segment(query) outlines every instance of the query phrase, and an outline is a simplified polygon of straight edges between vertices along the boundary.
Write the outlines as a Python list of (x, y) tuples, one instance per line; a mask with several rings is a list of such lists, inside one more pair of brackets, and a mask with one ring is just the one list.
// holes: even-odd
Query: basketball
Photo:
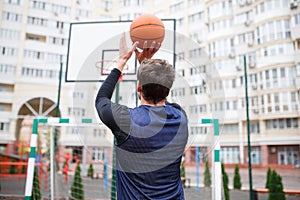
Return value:
[(151, 14), (145, 14), (138, 17), (131, 23), (130, 28), (130, 37), (133, 43), (137, 41), (139, 42), (138, 47), (138, 48), (142, 49), (145, 41), (147, 41), (147, 47), (150, 47), (153, 41), (157, 42), (158, 43), (162, 43), (164, 39), (165, 33), (165, 28), (163, 22), (157, 17)]

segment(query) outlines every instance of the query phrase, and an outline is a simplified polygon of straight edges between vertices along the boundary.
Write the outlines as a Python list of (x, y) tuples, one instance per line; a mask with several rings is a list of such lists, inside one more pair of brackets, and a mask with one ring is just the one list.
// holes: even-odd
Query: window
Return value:
[(57, 16), (59, 14), (70, 14), (71, 12), (71, 8), (63, 5), (53, 4), (51, 4), (51, 10), (54, 14), (55, 15)]
[(22, 16), (23, 15), (19, 14), (16, 13), (3, 11), (2, 14), (2, 20), (6, 21), (15, 22), (21, 22), (22, 18)]
[[(76, 16), (82, 18), (89, 18), (91, 15), (91, 11), (90, 10), (82, 9), (77, 9), (76, 12)], [(62, 26), (64, 25), (60, 25), (61, 28), (64, 28)], [(62, 21), (61, 23), (63, 23)]]
[(274, 40), (290, 38), (291, 36), (290, 25), (290, 21), (288, 20), (278, 20), (276, 21), (272, 21), (265, 24), (263, 24), (256, 29), (257, 39), (258, 44), (262, 44), (262, 43)]
[(222, 127), (222, 132), (226, 134), (237, 134), (238, 132), (238, 124), (236, 123), (234, 124), (224, 124)]
[(235, 164), (239, 163), (239, 148), (237, 147), (221, 147), (220, 153), (221, 161), (222, 163), (227, 164)]
[(250, 126), (250, 133), (255, 134), (259, 134), (260, 132), (260, 127), (259, 122), (253, 122), (255, 123), (251, 123)]
[(194, 105), (190, 106), (190, 112), (191, 114), (206, 113), (206, 105), (204, 104), (200, 105)]
[(222, 1), (224, 2), (219, 2), (214, 4), (209, 7), (208, 8), (208, 17), (210, 20), (226, 15), (231, 15), (233, 11), (232, 6), (232, 2), (230, 1)]
[(34, 59), (43, 60), (45, 56), (45, 53), (44, 52), (29, 50), (24, 50), (24, 57), (26, 58), (30, 58)]
[(261, 164), (261, 152), (260, 147), (251, 147), (251, 160), (253, 164)]
[(268, 0), (268, 1), (263, 2), (257, 5), (255, 9), (256, 10), (256, 14), (258, 14), (266, 12), (270, 12), (275, 9), (280, 9), (284, 7), (287, 7), (289, 1), (285, 0), (271, 0), (273, 1)]
[(203, 17), (203, 12), (196, 12), (198, 13), (194, 13), (188, 16), (188, 19), (189, 23), (193, 23), (202, 21), (204, 16)]
[(29, 16), (27, 20), (28, 24), (32, 25), (41, 26), (42, 26), (46, 27), (47, 25), (47, 19), (35, 17), (31, 17)]
[(31, 77), (42, 78), (43, 76), (43, 70), (41, 69), (37, 69), (33, 68), (23, 67), (22, 70), (22, 76), (27, 77)]
[(0, 132), (5, 132), (9, 131), (9, 123), (7, 122), (0, 122)]
[(296, 118), (281, 118), (283, 119), (278, 119), (266, 120), (266, 129), (269, 130), (287, 129), (293, 129), (298, 128), (298, 119)]
[(293, 23), (295, 26), (300, 24), (300, 13), (298, 13), (294, 15), (293, 18)]
[(106, 129), (94, 129), (93, 132), (94, 137), (102, 137), (102, 138), (106, 137)]
[(175, 88), (171, 90), (171, 95), (172, 97), (181, 96), (185, 96), (185, 88), (176, 88), (175, 90)]
[(176, 56), (176, 60), (180, 61), (178, 60), (184, 60), (185, 59), (185, 55), (184, 52), (179, 52)]
[(33, 0), (35, 1), (30, 1), (30, 7), (33, 8), (41, 10), (45, 10), (46, 6), (46, 3), (41, 1), (39, 1)]
[(238, 102), (237, 101), (233, 101), (233, 110), (237, 110), (238, 104)]
[(102, 0), (101, 3), (101, 7), (106, 11), (108, 11), (112, 9), (112, 2), (107, 0)]
[(197, 48), (195, 49), (189, 50), (189, 58), (197, 58), (202, 57), (200, 56), (204, 53), (204, 49), (202, 48)]
[[(300, 74), (300, 63), (297, 63), (296, 68), (296, 72), (299, 77)], [(300, 46), (299, 47), (300, 49)]]
[(4, 3), (14, 5), (22, 5), (23, 4), (23, 0), (4, 0)]
[(285, 165), (299, 165), (299, 147), (293, 146), (287, 146), (283, 147), (279, 147), (278, 150), (278, 164)]
[(104, 148), (98, 147), (93, 147), (92, 152), (92, 160), (95, 161), (104, 161), (105, 159), (105, 153)]
[(15, 30), (9, 29), (7, 29), (1, 28), (0, 33), (0, 37), (2, 38), (15, 39), (19, 39), (20, 35), (20, 32)]
[(67, 46), (68, 42), (68, 40), (64, 38), (56, 37), (49, 37), (48, 42), (48, 43), (56, 45)]
[(190, 94), (193, 95), (202, 94), (206, 93), (206, 87), (201, 85), (199, 86), (191, 86), (190, 89)]
[(229, 56), (232, 56), (229, 54), (233, 54), (234, 56), (234, 50), (233, 52), (234, 46), (233, 47), (234, 39), (232, 38), (225, 38), (227, 39), (218, 40), (213, 42), (209, 44), (209, 53), (211, 57)]
[(2, 64), (0, 64), (0, 74), (4, 74), (11, 75), (15, 74), (16, 70), (16, 66), (12, 65)]
[(73, 98), (80, 99), (84, 99), (84, 92), (79, 92), (75, 91), (74, 93), (73, 91)]
[(184, 69), (179, 69), (181, 70), (177, 70), (176, 73), (177, 73), (179, 77), (184, 77), (185, 76), (185, 72)]
[(85, 116), (85, 109), (83, 108), (75, 108), (71, 107), (73, 108), (68, 108), (68, 115), (71, 116), (83, 116), (81, 117)]
[(183, 6), (184, 6), (183, 2), (178, 2), (180, 3), (175, 3), (177, 4), (170, 5), (169, 10), (170, 10), (170, 14), (172, 14), (180, 12), (183, 10)]
[(207, 127), (192, 126), (191, 126), (189, 130), (189, 132), (191, 135), (206, 134), (207, 134)]
[(3, 56), (15, 56), (13, 57), (17, 56), (17, 48), (8, 47), (2, 46), (0, 46), (0, 57)]

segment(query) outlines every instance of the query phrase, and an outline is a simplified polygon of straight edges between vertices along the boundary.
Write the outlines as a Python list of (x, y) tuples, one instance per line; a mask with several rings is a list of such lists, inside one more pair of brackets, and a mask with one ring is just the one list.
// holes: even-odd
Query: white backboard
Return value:
[[(129, 33), (130, 26), (132, 21), (105, 21), (101, 22), (89, 22), (71, 23), (69, 35), (69, 43), (67, 56), (65, 82), (97, 82), (105, 80), (107, 72), (109, 72), (108, 67), (113, 64), (112, 60), (116, 60), (118, 57), (119, 42), (122, 34), (125, 33), (128, 47), (132, 44)], [(161, 47), (157, 53), (152, 58), (160, 58), (168, 60), (175, 68), (175, 27), (176, 23), (175, 19), (162, 19), (165, 27), (165, 37)], [(136, 72), (139, 65), (134, 54), (127, 64), (128, 67), (127, 72), (123, 77), (123, 81), (136, 80)], [(101, 65), (107, 69), (101, 72)]]

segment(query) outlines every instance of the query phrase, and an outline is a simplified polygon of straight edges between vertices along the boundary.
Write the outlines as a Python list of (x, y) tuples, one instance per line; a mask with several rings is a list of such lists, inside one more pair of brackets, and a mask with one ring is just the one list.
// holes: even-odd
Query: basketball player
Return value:
[[(96, 108), (99, 116), (103, 123), (109, 127), (116, 138), (117, 196), (119, 200), (148, 199), (184, 199), (184, 193), (181, 181), (180, 172), (180, 167), (182, 156), (187, 142), (188, 136), (187, 118), (185, 113), (179, 105), (168, 103), (166, 99), (172, 86), (175, 76), (174, 68), (166, 61), (158, 59), (151, 59), (161, 45), (153, 42), (149, 48), (144, 48), (147, 46), (146, 41), (142, 50), (137, 49), (137, 43), (134, 43), (131, 49), (127, 48), (124, 34), (120, 39), (120, 55), (115, 67), (108, 76), (99, 90), (96, 99)], [(114, 103), (111, 100), (114, 89), (126, 63), (134, 51), (140, 63), (137, 74), (138, 86), (137, 90), (141, 105), (135, 108), (128, 108), (127, 106)]]

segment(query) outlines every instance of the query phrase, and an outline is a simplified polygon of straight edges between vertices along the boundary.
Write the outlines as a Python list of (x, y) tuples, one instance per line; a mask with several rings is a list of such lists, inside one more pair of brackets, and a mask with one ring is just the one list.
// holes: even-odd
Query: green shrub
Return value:
[(11, 165), (9, 169), (9, 174), (16, 174), (17, 173), (16, 166), (15, 165)]
[(35, 167), (34, 172), (33, 184), (32, 193), (32, 199), (35, 200), (40, 200), (41, 198), (41, 196), (40, 185), (37, 171), (38, 171), (37, 167)]
[(269, 189), (270, 180), (272, 172), (270, 168), (268, 168), (267, 173), (265, 187), (267, 189)]
[(242, 185), (241, 181), (241, 177), (239, 171), (239, 167), (237, 164), (235, 167), (234, 173), (233, 184), (233, 188), (236, 189), (241, 189)]
[(228, 188), (229, 181), (227, 173), (225, 172), (225, 168), (223, 162), (221, 165), (222, 172), (223, 186), (224, 190), (224, 194), (225, 200), (230, 200), (229, 187)]
[(74, 199), (79, 200), (83, 200), (84, 198), (84, 193), (83, 186), (82, 182), (81, 173), (80, 163), (78, 163), (76, 168), (74, 177), (73, 182), (71, 188), (71, 198)]
[(281, 177), (274, 169), (271, 173), (269, 185), (269, 193), (268, 200), (285, 200), (285, 194), (283, 190), (283, 186)]
[(186, 176), (185, 173), (185, 167), (184, 162), (181, 162), (180, 173), (181, 171), (181, 178), (184, 178), (182, 181), (183, 186), (185, 186), (185, 181), (186, 183), (185, 176)]
[(204, 183), (205, 187), (210, 187), (211, 185), (211, 176), (209, 167), (209, 163), (207, 160), (205, 163), (204, 179)]
[(93, 165), (91, 164), (90, 163), (89, 168), (87, 174), (87, 176), (93, 178), (94, 172)]

